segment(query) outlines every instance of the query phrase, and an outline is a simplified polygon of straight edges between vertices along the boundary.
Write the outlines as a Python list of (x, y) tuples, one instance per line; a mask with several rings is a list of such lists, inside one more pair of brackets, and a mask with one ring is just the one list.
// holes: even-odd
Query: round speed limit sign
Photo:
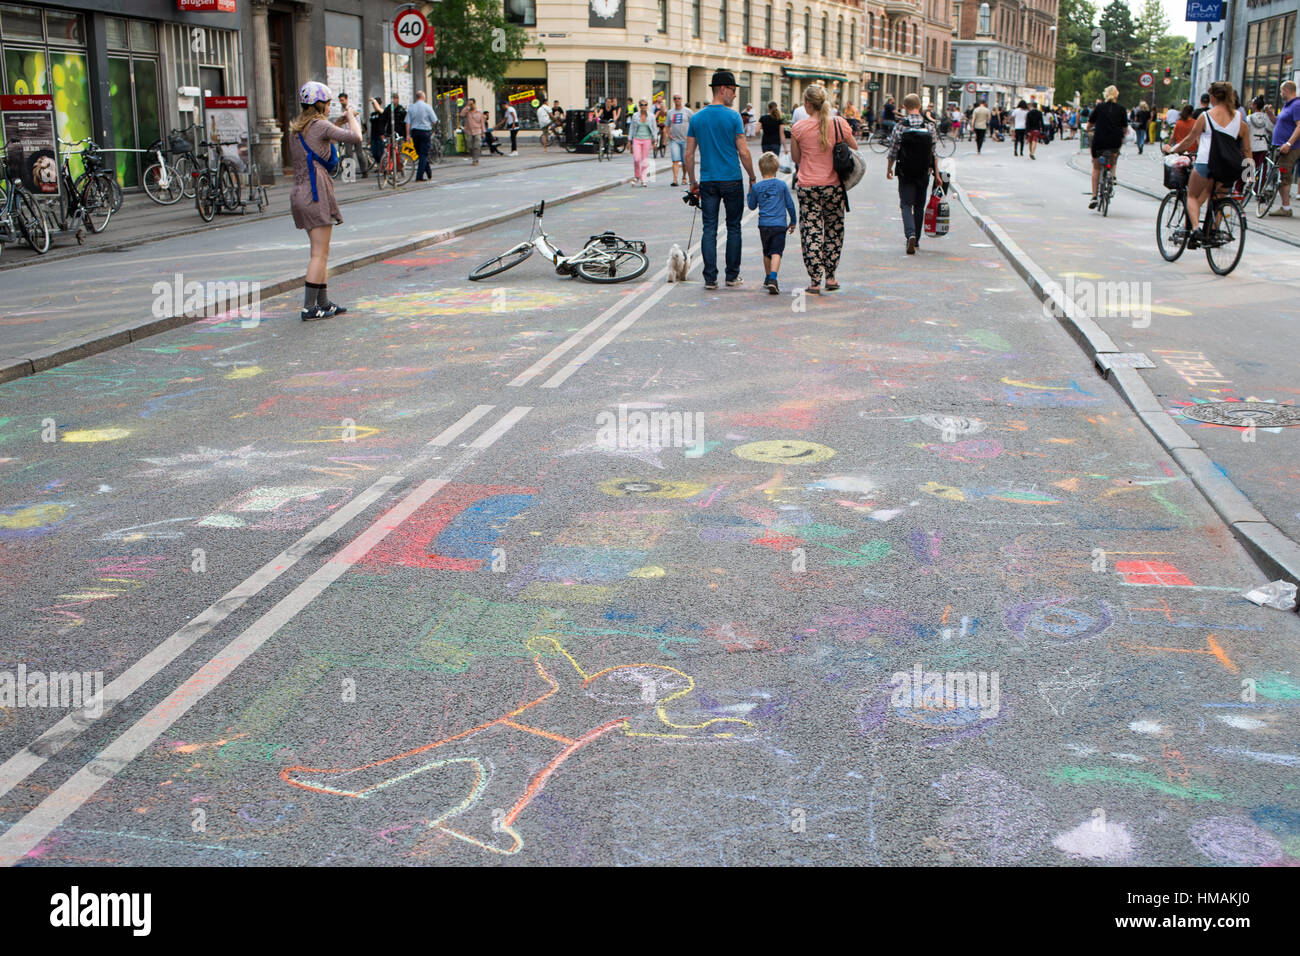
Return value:
[(407, 9), (398, 14), (394, 22), (394, 35), (397, 43), (404, 47), (412, 48), (420, 45), (429, 30), (428, 22), (422, 13), (415, 9)]
[(1152, 86), (1154, 81), (1154, 76), (1149, 72), (1143, 72), (1139, 78), (1139, 83), (1141, 87), (1148, 88)]

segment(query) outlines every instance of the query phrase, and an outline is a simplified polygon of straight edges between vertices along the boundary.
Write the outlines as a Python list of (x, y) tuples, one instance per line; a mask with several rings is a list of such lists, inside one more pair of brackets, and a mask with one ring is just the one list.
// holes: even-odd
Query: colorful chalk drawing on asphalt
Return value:
[(745, 460), (768, 464), (787, 465), (806, 465), (817, 464), (828, 460), (835, 455), (835, 450), (819, 443), (799, 439), (797, 440), (767, 440), (750, 442), (739, 446), (732, 451), (736, 456)]
[(509, 288), (469, 287), (450, 287), (386, 296), (357, 302), (357, 309), (384, 320), (417, 319), (444, 316), (489, 315), (496, 313), (514, 313), (563, 307), (583, 300), (575, 293), (533, 290), (513, 286)]
[(37, 537), (52, 533), (58, 525), (65, 521), (71, 516), (72, 502), (62, 501), (45, 501), (24, 503), (0, 509), (0, 540)]
[(351, 488), (313, 485), (298, 486), (276, 486), (255, 488), (222, 505), (218, 510), (197, 522), (202, 527), (280, 531), (299, 530), (317, 522), (330, 512), (347, 501), (351, 495)]
[[(466, 776), (462, 799), (423, 821), (425, 826), (495, 854), (512, 855), (524, 848), (524, 836), (514, 827), (517, 819), (567, 761), (583, 748), (612, 733), (652, 740), (726, 739), (756, 725), (741, 717), (710, 717), (697, 721), (669, 716), (669, 704), (681, 707), (696, 686), (692, 677), (674, 667), (644, 663), (619, 664), (589, 674), (554, 637), (534, 637), (527, 642), (537, 674), (550, 689), (522, 705), (460, 733), (431, 741), (406, 751), (347, 768), (316, 768), (297, 765), (281, 769), (280, 778), (293, 787), (319, 794), (367, 800), (385, 795), (393, 788), (414, 780), (429, 786), (437, 777), (457, 773)], [(575, 731), (562, 726), (566, 715), (546, 712), (549, 701), (558, 704), (585, 697), (583, 727)]]
[(448, 485), (416, 511), (366, 556), (358, 568), (365, 570), (382, 570), (401, 567), (420, 568), (436, 571), (478, 571), (491, 559), (493, 549), (512, 521), (516, 520), (532, 505), (538, 488), (520, 486)]

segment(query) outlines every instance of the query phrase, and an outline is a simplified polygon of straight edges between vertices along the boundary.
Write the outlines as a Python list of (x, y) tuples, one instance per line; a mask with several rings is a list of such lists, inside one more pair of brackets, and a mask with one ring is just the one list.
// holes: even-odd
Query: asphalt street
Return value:
[[(1294, 405), (1300, 397), (1300, 368), (1293, 350), (1300, 313), (1294, 266), (1295, 247), (1261, 233), (1251, 205), (1243, 260), (1227, 278), (1212, 273), (1203, 252), (1191, 249), (1173, 264), (1160, 257), (1154, 237), (1159, 200), (1124, 189), (1118, 191), (1106, 218), (1088, 210), (1090, 178), (1067, 164), (1078, 143), (1060, 141), (1038, 151), (1039, 159), (1016, 158), (1001, 144), (977, 158), (968, 147), (957, 154), (959, 176), (980, 208), (988, 212), (1068, 291), (1125, 351), (1144, 352), (1156, 367), (1141, 373), (1176, 422), (1186, 429), (1253, 504), (1293, 541), (1300, 541), (1300, 507), (1293, 486), (1300, 473), (1300, 427), (1244, 427), (1201, 423), (1184, 413), (1206, 402), (1261, 402)], [(1139, 158), (1134, 147), (1126, 147), (1118, 167), (1119, 177), (1163, 194), (1159, 165), (1148, 152)], [(1116, 282), (1137, 294), (1128, 302), (1109, 303), (1093, 292)], [(1289, 229), (1290, 221), (1268, 220), (1269, 231)], [(1075, 161), (1086, 170), (1088, 153)]]
[[(558, 277), (538, 256), (486, 284), (465, 281), (470, 268), (527, 235), (521, 218), (331, 279), (331, 295), (352, 310), (331, 322), (300, 323), (297, 293), (266, 301), (256, 328), (220, 316), (0, 386), (0, 604), (7, 670), (102, 672), (111, 707), (95, 720), (45, 706), (0, 709), (0, 862), (10, 865), (737, 864), (1290, 864), (1300, 859), (1298, 619), (1239, 596), (1262, 577), (1196, 489), (956, 203), (950, 234), (905, 257), (895, 193), (877, 157), (854, 196), (838, 293), (803, 297), (797, 240), (787, 250), (780, 297), (763, 293), (755, 221), (745, 220), (744, 288), (664, 283), (666, 249), (691, 235), (690, 212), (662, 177), (649, 189), (622, 187), (548, 210), (545, 227), (566, 250), (608, 227), (650, 245), (646, 280), (608, 288)], [(304, 248), (284, 229), (248, 238), (247, 256), (301, 261)], [(651, 439), (636, 427), (646, 411), (678, 416)], [(1177, 266), (1182, 283), (1200, 282), (1194, 259)]]

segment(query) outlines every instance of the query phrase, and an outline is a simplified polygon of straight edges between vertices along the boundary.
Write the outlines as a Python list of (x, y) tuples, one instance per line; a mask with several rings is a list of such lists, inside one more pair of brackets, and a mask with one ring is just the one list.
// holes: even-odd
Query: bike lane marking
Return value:
[[(5, 795), (91, 726), (174, 661), (194, 644), (306, 556), (318, 545), (344, 527), (405, 478), (402, 474), (383, 476), (188, 622), (108, 684), (80, 710), (67, 715), (0, 765), (0, 796)], [(408, 463), (407, 471), (429, 456), (433, 450), (444, 447), (493, 409), (495, 405), (478, 405), (428, 442), (425, 451)], [(100, 710), (99, 717), (90, 717), (87, 712)]]
[[(507, 413), (434, 478), (422, 482), (238, 636), (95, 757), (0, 836), (0, 866), (11, 866), (17, 863), (209, 693), (320, 594), (438, 492), (533, 409), (529, 406), (517, 406)], [(482, 416), (481, 405), (468, 415)]]

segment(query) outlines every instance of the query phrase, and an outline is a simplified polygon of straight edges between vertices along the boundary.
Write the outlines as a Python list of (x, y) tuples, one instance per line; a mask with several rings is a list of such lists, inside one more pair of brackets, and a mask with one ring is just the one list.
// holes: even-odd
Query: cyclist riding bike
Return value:
[(1120, 150), (1123, 144), (1128, 122), (1128, 112), (1118, 104), (1118, 88), (1112, 85), (1103, 90), (1104, 102), (1093, 109), (1088, 117), (1087, 128), (1091, 132), (1092, 180), (1092, 192), (1089, 208), (1094, 210), (1098, 205), (1098, 193), (1103, 167), (1109, 162), (1113, 172), (1116, 168)]
[(1163, 145), (1163, 153), (1197, 151), (1187, 191), (1187, 211), (1190, 221), (1188, 227), (1193, 232), (1199, 228), (1201, 207), (1211, 199), (1211, 183), (1217, 184), (1219, 192), (1224, 192), (1236, 182), (1243, 166), (1252, 171), (1255, 164), (1250, 152), (1250, 132), (1237, 109), (1236, 93), (1230, 83), (1219, 81), (1209, 87), (1210, 108), (1195, 119), (1191, 132), (1180, 143)]

